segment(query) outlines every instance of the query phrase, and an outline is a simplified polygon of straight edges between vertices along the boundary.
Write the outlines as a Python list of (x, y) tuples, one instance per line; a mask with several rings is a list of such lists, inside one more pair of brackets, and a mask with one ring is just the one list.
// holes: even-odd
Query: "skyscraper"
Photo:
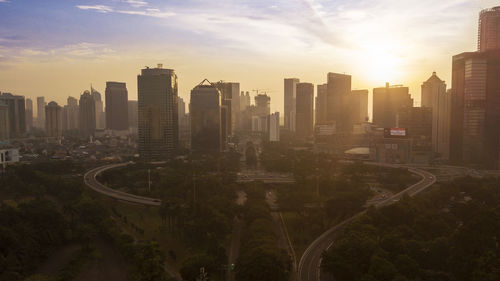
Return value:
[(321, 85), (317, 85), (316, 107), (316, 115), (315, 124), (327, 124), (327, 84), (323, 84)]
[(72, 97), (68, 97), (67, 100), (67, 130), (77, 130), (79, 127), (79, 110), (78, 101), (76, 98)]
[(82, 136), (85, 137), (93, 136), (95, 132), (96, 126), (95, 99), (87, 89), (80, 97), (79, 104), (79, 129)]
[(9, 107), (4, 101), (0, 100), (0, 141), (8, 140), (10, 137), (10, 131), (9, 112)]
[(350, 122), (355, 124), (359, 124), (367, 121), (368, 117), (368, 90), (352, 90), (349, 98), (350, 100), (350, 104), (349, 108), (350, 114)]
[(48, 103), (48, 104), (45, 108), (46, 118), (45, 116), (46, 123), (45, 128), (47, 137), (58, 138), (62, 137), (62, 108), (55, 102), (53, 101)]
[(220, 152), (223, 146), (222, 141), (221, 118), (221, 94), (217, 87), (205, 79), (191, 91), (190, 102), (191, 134), (191, 147), (193, 151), (212, 152)]
[(28, 98), (25, 102), (25, 111), (26, 131), (30, 131), (33, 127), (33, 104), (32, 100)]
[(284, 81), (284, 122), (285, 128), (291, 131), (295, 131), (295, 126), (296, 116), (295, 118), (296, 110), (296, 85), (301, 81), (296, 78), (285, 78)]
[(137, 133), (138, 123), (138, 101), (133, 100), (129, 100), (128, 103), (128, 120), (129, 128), (130, 128), (132, 132)]
[(296, 96), (296, 135), (298, 138), (305, 139), (311, 138), (313, 134), (314, 112), (314, 85), (311, 83), (297, 83)]
[(269, 117), (269, 141), (272, 142), (276, 142), (280, 141), (280, 119), (279, 112), (274, 112), (276, 113), (272, 113)]
[(127, 89), (125, 83), (117, 82), (106, 82), (105, 98), (106, 106), (106, 129), (113, 130), (121, 130), (123, 131), (128, 130), (128, 94)]
[(485, 9), (480, 12), (479, 19), (478, 49), (481, 52), (485, 51), (490, 50), (500, 49), (500, 6), (489, 9)]
[(44, 97), (37, 97), (37, 123), (37, 127), (41, 129), (44, 129), (45, 123), (45, 109), (46, 103)]
[(421, 95), (422, 107), (432, 108), (432, 151), (438, 153), (444, 158), (448, 158), (449, 154), (450, 123), (451, 105), (451, 95), (446, 90), (446, 84), (436, 74), (436, 72), (433, 72), (432, 76), (421, 85)]
[(390, 86), (389, 83), (386, 83), (386, 87), (376, 88), (373, 89), (373, 123), (378, 126), (386, 128), (391, 128), (396, 126), (396, 119), (397, 113), (401, 108), (406, 107), (413, 107), (413, 101), (410, 95), (408, 87), (404, 87), (400, 85)]
[(104, 129), (105, 127), (105, 122), (104, 107), (102, 99), (101, 93), (96, 90), (91, 86), (91, 95), (94, 100), (95, 104), (95, 111), (96, 129)]
[(178, 148), (178, 112), (177, 105), (178, 91), (177, 76), (173, 69), (164, 69), (160, 63), (156, 68), (146, 68), (141, 70), (141, 74), (138, 77), (138, 123), (139, 145), (139, 153), (142, 158), (148, 161), (155, 160), (165, 160), (174, 157)]
[(0, 96), (0, 102), (2, 102), (8, 106), (9, 122), (9, 129), (10, 133), (9, 134), (10, 138), (15, 138), (22, 137), (26, 131), (25, 112), (25, 101), (24, 96), (19, 96), (8, 93), (2, 93)]
[(351, 77), (350, 75), (334, 73), (328, 73), (327, 78), (327, 121), (330, 123), (335, 123), (337, 131), (343, 132), (352, 130), (352, 124), (349, 119), (349, 99), (351, 92)]
[(183, 99), (179, 97), (178, 100), (178, 112), (179, 134), (179, 146), (185, 148), (189, 148), (191, 143), (190, 138), (190, 121), (189, 114), (186, 114), (185, 107), (186, 109), (186, 105)]

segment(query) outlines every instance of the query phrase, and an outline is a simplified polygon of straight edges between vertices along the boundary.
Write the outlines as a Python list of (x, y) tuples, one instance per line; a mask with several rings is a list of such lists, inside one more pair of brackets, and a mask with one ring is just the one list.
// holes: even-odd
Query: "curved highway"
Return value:
[(161, 204), (161, 200), (154, 198), (140, 196), (120, 191), (110, 188), (106, 186), (101, 183), (96, 179), (97, 175), (104, 171), (114, 168), (125, 166), (130, 163), (122, 163), (118, 164), (112, 164), (99, 167), (93, 169), (84, 174), (84, 181), (86, 185), (95, 191), (107, 196), (123, 201), (145, 205), (160, 206)]
[[(322, 253), (330, 248), (339, 233), (338, 230), (342, 229), (353, 220), (363, 215), (367, 211), (363, 211), (346, 220), (329, 229), (310, 244), (303, 254), (300, 260), (298, 270), (299, 281), (319, 281), (321, 273), (320, 268), (322, 257)], [(407, 167), (409, 171), (422, 177), (420, 181), (413, 185), (387, 199), (374, 204), (376, 208), (392, 204), (400, 200), (404, 194), (408, 194), (409, 196), (413, 196), (424, 190), (436, 182), (436, 177), (432, 174), (426, 171), (420, 169)], [(365, 163), (367, 164), (394, 167), (403, 167), (405, 166), (387, 165), (382, 165), (374, 163)]]

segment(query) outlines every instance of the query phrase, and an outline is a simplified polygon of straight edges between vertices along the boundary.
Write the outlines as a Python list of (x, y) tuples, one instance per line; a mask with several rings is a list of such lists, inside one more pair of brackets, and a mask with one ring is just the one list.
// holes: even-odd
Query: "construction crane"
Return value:
[(259, 95), (259, 92), (264, 92), (266, 95), (268, 90), (269, 91), (271, 90), (269, 89), (252, 89), (253, 92), (256, 92), (256, 95)]

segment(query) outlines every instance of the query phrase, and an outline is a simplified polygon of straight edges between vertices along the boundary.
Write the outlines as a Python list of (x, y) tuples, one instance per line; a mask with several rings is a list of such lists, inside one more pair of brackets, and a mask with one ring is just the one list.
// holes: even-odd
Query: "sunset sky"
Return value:
[(28, 97), (45, 96), (47, 101), (54, 100), (64, 105), (68, 95), (77, 97), (92, 84), (104, 94), (105, 81), (126, 81), (130, 99), (137, 99), (137, 75), (143, 67), (163, 63), (164, 67), (175, 69), (179, 78), (179, 95), (187, 100), (190, 90), (204, 78), (214, 81), (222, 80), (241, 83), (241, 90), (268, 89), (272, 110), (283, 111), (283, 77), (297, 77), (302, 81), (317, 84), (325, 83), (327, 71), (353, 75), (353, 89), (374, 88), (387, 82), (407, 85), (416, 100), (420, 100), (420, 85), (434, 71), (449, 84), (452, 55), (476, 49), (478, 12), (482, 9), (499, 5), (498, 0), (370, 0), (349, 1), (345, 0), (224, 0), (218, 1), (196, 0), (58, 0), (29, 1), (15, 0), (0, 0), (0, 90)]

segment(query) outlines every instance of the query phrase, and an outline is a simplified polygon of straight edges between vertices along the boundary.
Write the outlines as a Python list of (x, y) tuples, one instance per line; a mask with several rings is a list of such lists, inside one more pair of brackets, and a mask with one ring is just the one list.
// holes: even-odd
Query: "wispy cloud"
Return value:
[(0, 3), (8, 3), (11, 1), (7, 0), (0, 0)]
[(143, 7), (148, 5), (148, 2), (139, 0), (125, 0), (123, 1), (129, 4), (133, 7)]
[(111, 6), (101, 5), (77, 5), (76, 7), (83, 10), (94, 10), (101, 13), (106, 13), (113, 12), (113, 8), (109, 7)]

